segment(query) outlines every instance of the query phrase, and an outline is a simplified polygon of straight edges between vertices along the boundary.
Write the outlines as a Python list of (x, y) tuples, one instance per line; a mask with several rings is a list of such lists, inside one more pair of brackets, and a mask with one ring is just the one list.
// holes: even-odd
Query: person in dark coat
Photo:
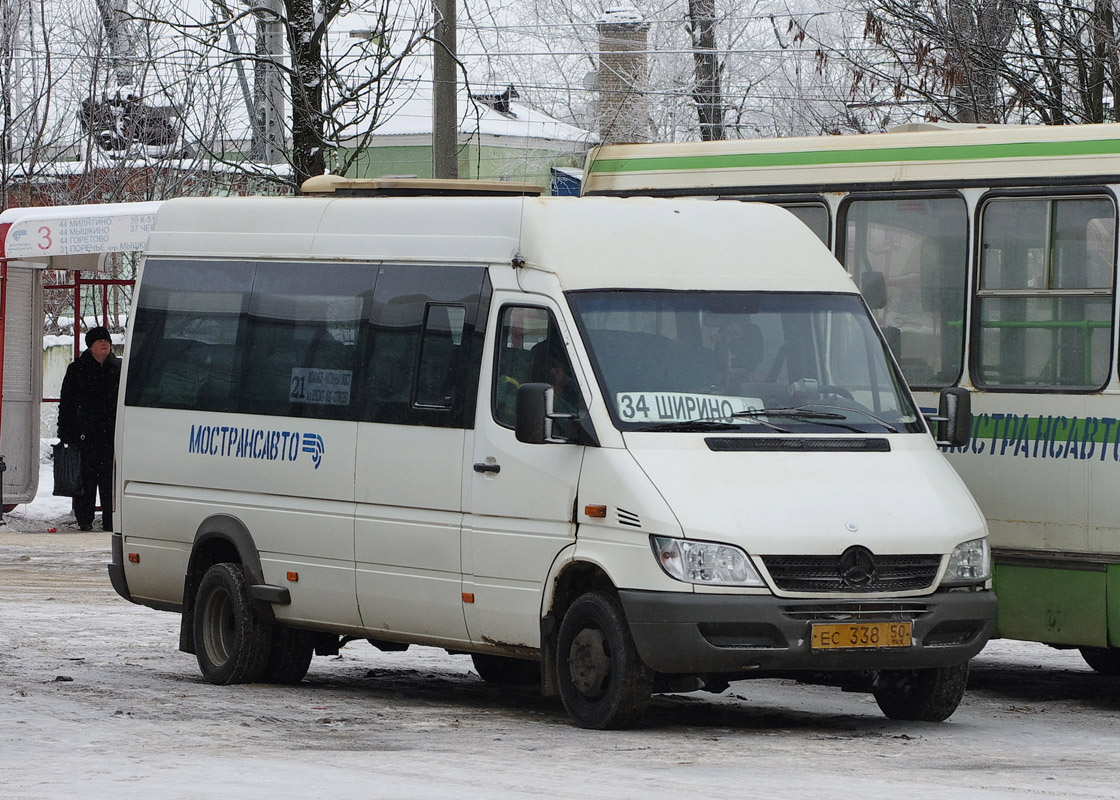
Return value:
[(81, 453), (82, 493), (74, 498), (74, 510), (79, 530), (86, 531), (92, 530), (96, 496), (100, 494), (103, 530), (111, 532), (113, 504), (112, 488), (116, 407), (121, 367), (121, 360), (112, 352), (110, 333), (100, 325), (89, 330), (85, 337), (87, 348), (67, 369), (60, 393), (58, 433), (62, 442), (79, 448)]

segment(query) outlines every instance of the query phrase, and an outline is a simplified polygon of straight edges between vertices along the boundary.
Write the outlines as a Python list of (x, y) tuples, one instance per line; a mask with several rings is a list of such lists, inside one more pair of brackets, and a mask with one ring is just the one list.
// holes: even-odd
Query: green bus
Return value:
[(1079, 649), (1090, 666), (1103, 673), (1120, 674), (1120, 378), (1116, 292), (1118, 196), (1120, 192), (1120, 124), (1051, 127), (915, 124), (880, 134), (669, 144), (607, 145), (588, 154), (583, 195), (682, 195), (777, 204), (790, 210), (830, 246), (861, 288), (921, 405), (932, 408), (941, 389), (957, 385), (970, 391), (974, 416), (970, 442), (947, 453), (987, 516), (995, 564), (994, 587), (999, 600), (998, 636)]

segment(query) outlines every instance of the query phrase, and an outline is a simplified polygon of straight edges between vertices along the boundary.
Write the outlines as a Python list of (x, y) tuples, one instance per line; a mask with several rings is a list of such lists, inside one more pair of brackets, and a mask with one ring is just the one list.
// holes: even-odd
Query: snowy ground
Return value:
[(642, 728), (619, 732), (589, 732), (572, 727), (558, 702), (543, 700), (530, 690), (496, 689), (474, 676), (468, 658), (423, 648), (386, 655), (363, 643), (351, 643), (335, 658), (316, 658), (304, 683), (298, 687), (250, 686), (216, 687), (203, 682), (193, 657), (177, 651), (177, 616), (130, 605), (115, 595), (107, 580), (108, 533), (74, 533), (68, 500), (50, 497), (49, 471), (39, 500), (8, 515), (0, 534), (0, 798), (120, 798), (515, 798), (839, 798), (923, 798), (1120, 797), (1120, 682), (1091, 673), (1077, 654), (1024, 643), (995, 641), (974, 661), (969, 693), (957, 714), (943, 724), (896, 723), (881, 716), (871, 697), (780, 681), (741, 682), (721, 696), (699, 694), (656, 697)]

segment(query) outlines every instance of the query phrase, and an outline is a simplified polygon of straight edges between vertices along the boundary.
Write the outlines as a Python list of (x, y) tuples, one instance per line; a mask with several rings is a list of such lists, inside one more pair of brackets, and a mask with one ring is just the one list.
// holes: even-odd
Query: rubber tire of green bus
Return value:
[(314, 634), (308, 631), (277, 624), (272, 627), (272, 634), (268, 660), (263, 676), (264, 682), (288, 685), (294, 685), (300, 683), (306, 674), (314, 653)]
[(559, 628), (556, 652), (559, 689), (563, 705), (577, 725), (591, 729), (617, 729), (629, 725), (645, 712), (652, 693), (654, 674), (638, 655), (621, 606), (614, 596), (598, 592), (590, 592), (579, 596), (566, 611)]
[(968, 662), (956, 666), (910, 670), (881, 670), (873, 694), (879, 707), (888, 718), (899, 720), (937, 722), (943, 721), (952, 715), (963, 698), (967, 686)]
[(1103, 675), (1114, 676), (1120, 675), (1120, 648), (1108, 647), (1081, 647), (1080, 653), (1087, 664), (1095, 671)]
[(196, 655), (202, 674), (209, 682), (219, 685), (256, 682), (262, 678), (268, 665), (271, 633), (270, 625), (258, 617), (249, 594), (249, 587), (240, 563), (219, 563), (209, 568), (200, 582), (195, 601), (194, 632)]
[(487, 683), (506, 685), (523, 686), (538, 685), (541, 679), (541, 671), (539, 662), (489, 654), (480, 654), (476, 653), (471, 655), (474, 667), (480, 678)]

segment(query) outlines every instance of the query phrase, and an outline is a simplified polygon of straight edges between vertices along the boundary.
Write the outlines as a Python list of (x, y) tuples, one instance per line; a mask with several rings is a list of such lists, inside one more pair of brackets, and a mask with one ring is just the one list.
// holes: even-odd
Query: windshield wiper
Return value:
[[(791, 408), (787, 407), (752, 409), (732, 413), (731, 416), (737, 418), (750, 418), (761, 424), (770, 425), (764, 420), (760, 419), (761, 416), (775, 416), (793, 419), (817, 421), (824, 425), (843, 428), (856, 432), (863, 432), (854, 426), (840, 423), (835, 421), (846, 419), (846, 415), (825, 411), (814, 411), (804, 407)], [(790, 432), (771, 425), (769, 426), (786, 433)]]
[(762, 415), (779, 416), (790, 418), (805, 419), (838, 420), (845, 419), (844, 415), (831, 412), (813, 411), (806, 408), (774, 407), (770, 408), (759, 408), (749, 409), (732, 413), (731, 416), (736, 418), (745, 417), (757, 417)]
[(838, 406), (813, 403), (809, 405), (815, 408), (831, 408), (846, 411), (854, 411), (863, 415), (879, 424), (892, 433), (899, 433), (898, 428), (884, 420), (865, 410), (860, 408), (851, 408), (843, 406)]
[[(735, 423), (723, 421), (727, 417), (705, 417), (692, 420), (678, 421), (653, 424), (633, 429), (644, 432), (697, 432), (723, 430), (738, 430), (743, 426)], [(789, 433), (791, 432), (766, 420), (754, 418), (752, 421), (779, 433)], [(733, 413), (730, 417), (737, 417), (743, 414)]]
[(709, 418), (702, 418), (698, 419), (650, 424), (635, 428), (632, 430), (644, 432), (697, 432), (717, 430), (736, 430), (741, 427), (735, 423), (724, 422)]

